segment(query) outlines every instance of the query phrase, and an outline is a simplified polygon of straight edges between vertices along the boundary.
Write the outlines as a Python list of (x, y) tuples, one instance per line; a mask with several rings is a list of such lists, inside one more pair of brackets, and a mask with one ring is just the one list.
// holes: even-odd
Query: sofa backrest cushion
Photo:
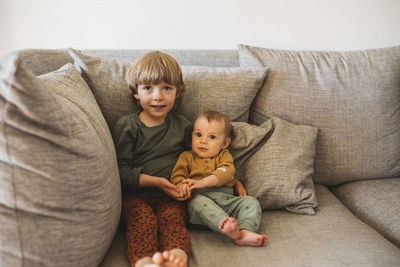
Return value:
[[(186, 86), (182, 101), (176, 101), (176, 107), (177, 111), (193, 121), (200, 112), (206, 110), (216, 110), (226, 115), (229, 120), (247, 122), (248, 120), (250, 106), (262, 84), (265, 78), (267, 72), (266, 68), (251, 67), (247, 68), (235, 67), (215, 67), (193, 66), (182, 66), (183, 78)], [(138, 104), (133, 99), (130, 93), (129, 88), (125, 80), (126, 73), (133, 62), (126, 62), (108, 58), (96, 57), (83, 54), (73, 49), (69, 49), (68, 52), (74, 60), (74, 64), (85, 79), (92, 91), (99, 105), (110, 128), (112, 130), (116, 122), (121, 116), (129, 112), (134, 112), (139, 110)]]
[(312, 178), (313, 173), (316, 143), (318, 129), (314, 127), (294, 124), (279, 118), (275, 117), (258, 126), (242, 122), (232, 122), (232, 142), (229, 148), (235, 161), (236, 175), (243, 183), (248, 194), (256, 198), (263, 209), (275, 209), (284, 208), (291, 212), (301, 214), (314, 215), (318, 203)]
[(315, 163), (315, 182), (330, 185), (335, 185), (350, 181), (372, 178), (394, 177), (400, 175), (400, 46), (396, 47), (358, 51), (335, 52), (317, 51), (292, 51), (271, 49), (240, 45), (239, 50), (240, 65), (244, 67), (255, 66), (268, 67), (268, 76), (251, 109), (250, 121), (260, 124), (269, 118), (277, 116), (295, 123), (316, 126), (319, 130)]
[[(187, 49), (161, 49), (160, 51), (167, 53), (175, 58), (181, 66), (197, 66), (220, 67), (239, 67), (239, 59), (237, 50), (227, 50)], [(135, 62), (142, 54), (153, 50), (143, 49), (85, 49), (87, 50), (81, 50), (82, 54), (98, 57), (114, 59), (126, 62)]]
[(0, 243), (2, 247), (0, 253), (0, 266), (98, 266), (105, 255), (112, 241), (119, 222), (121, 203), (121, 192), (118, 170), (113, 142), (106, 123), (89, 88), (71, 63), (57, 71), (37, 77), (22, 64), (22, 59), (17, 52), (2, 59), (0, 63), (0, 223)]
[(26, 49), (18, 51), (19, 57), (23, 62), (27, 69), (31, 71), (36, 75), (40, 75), (48, 73), (57, 70), (63, 66), (68, 63), (72, 63), (73, 61), (66, 51), (65, 49)]

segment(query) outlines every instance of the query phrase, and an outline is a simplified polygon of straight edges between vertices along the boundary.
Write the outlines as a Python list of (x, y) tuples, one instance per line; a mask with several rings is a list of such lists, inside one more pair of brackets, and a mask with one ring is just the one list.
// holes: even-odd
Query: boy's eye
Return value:
[(144, 85), (143, 90), (147, 91), (151, 90), (151, 86), (145, 86)]
[(164, 89), (165, 91), (169, 91), (173, 89), (172, 88), (168, 86), (165, 86)]

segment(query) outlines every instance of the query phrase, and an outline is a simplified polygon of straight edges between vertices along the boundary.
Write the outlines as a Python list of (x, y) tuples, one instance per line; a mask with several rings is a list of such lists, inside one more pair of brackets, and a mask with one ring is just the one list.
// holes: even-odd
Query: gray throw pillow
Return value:
[[(192, 121), (201, 111), (213, 109), (226, 115), (231, 121), (248, 121), (249, 111), (250, 106), (263, 82), (266, 75), (266, 68), (248, 67), (250, 68), (229, 68), (189, 66), (182, 66), (183, 77), (186, 88), (182, 99), (176, 102), (176, 108), (178, 112), (184, 115)], [(125, 74), (132, 63), (120, 61), (113, 59), (89, 56), (70, 48), (68, 52), (74, 60), (74, 65), (86, 80), (94, 95), (111, 130), (119, 118), (125, 113), (137, 111), (139, 107), (129, 94), (129, 88), (125, 80)]]
[(0, 243), (2, 248), (0, 252), (0, 266), (98, 266), (102, 260), (111, 244), (119, 222), (121, 203), (121, 190), (114, 146), (110, 133), (98, 106), (89, 88), (72, 64), (68, 64), (57, 71), (37, 77), (24, 66), (18, 53), (3, 58), (0, 63), (0, 158)]
[(250, 121), (259, 124), (271, 117), (279, 117), (295, 123), (315, 126), (319, 128), (314, 181), (327, 185), (335, 185), (350, 181), (374, 178), (394, 177), (400, 174), (400, 46), (388, 48), (359, 51), (331, 52), (319, 51), (292, 51), (271, 49), (240, 45), (239, 49), (240, 65), (244, 67), (255, 66), (269, 68), (267, 78), (251, 108)]
[(278, 118), (274, 117), (258, 126), (240, 122), (232, 123), (232, 143), (230, 147), (237, 171), (236, 178), (242, 181), (249, 195), (258, 199), (263, 209), (271, 209), (284, 208), (289, 211), (294, 213), (312, 215), (316, 214), (314, 208), (317, 207), (317, 199), (312, 178), (314, 168), (313, 168), (317, 135), (318, 130), (314, 127), (302, 125), (297, 125)]

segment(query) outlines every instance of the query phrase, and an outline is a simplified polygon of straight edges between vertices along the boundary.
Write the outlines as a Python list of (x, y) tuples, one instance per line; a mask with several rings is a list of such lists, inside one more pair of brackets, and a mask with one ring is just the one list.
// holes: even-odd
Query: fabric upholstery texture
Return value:
[(232, 123), (232, 142), (230, 149), (235, 162), (236, 170), (236, 178), (242, 181), (249, 195), (256, 197), (263, 209), (276, 209), (285, 207), (287, 210), (295, 213), (313, 215), (315, 214), (314, 208), (317, 207), (317, 200), (314, 186), (312, 178), (314, 168), (313, 167), (317, 134), (317, 128), (303, 125), (297, 125), (275, 117), (265, 122), (259, 126), (252, 125), (241, 122)]
[[(254, 267), (277, 266), (309, 266), (313, 267), (330, 266), (368, 266), (372, 267), (395, 266), (400, 265), (400, 252), (398, 248), (383, 237), (373, 229), (355, 217), (325, 186), (315, 185), (316, 193), (319, 200), (316, 216), (301, 216), (281, 210), (271, 210), (263, 211), (261, 226), (259, 232), (268, 235), (269, 241), (267, 247), (258, 248), (237, 246), (228, 238), (212, 231), (189, 228), (193, 250), (189, 260), (189, 267), (220, 266), (250, 266)], [(100, 267), (121, 266), (129, 266), (125, 254), (123, 231), (122, 228), (117, 234), (110, 250), (102, 263)]]
[(68, 63), (73, 63), (73, 61), (65, 49), (58, 49), (60, 50), (52, 49), (27, 49), (18, 51), (19, 56), (24, 63), (27, 69), (31, 70), (35, 75), (39, 75), (48, 73), (56, 70)]
[(400, 46), (387, 48), (358, 51), (333, 52), (319, 51), (293, 51), (262, 48), (243, 45), (239, 45), (239, 53), (240, 65), (244, 67), (255, 66), (268, 67), (268, 76), (251, 109), (250, 121), (259, 124), (271, 117), (280, 117), (295, 123), (316, 126), (319, 130), (316, 159), (314, 182), (329, 185), (337, 185), (349, 181), (400, 176)]
[[(211, 49), (209, 50), (205, 49), (191, 50), (189, 49), (185, 50), (175, 49), (163, 49), (162, 51), (174, 57), (181, 66), (197, 66), (220, 67), (239, 67), (239, 59), (237, 50), (221, 50)], [(135, 62), (142, 54), (153, 50), (139, 49), (89, 49), (85, 50), (81, 50), (81, 53), (92, 56), (114, 59), (127, 62)]]
[[(237, 121), (248, 121), (249, 109), (252, 102), (263, 82), (265, 78), (266, 72), (266, 68), (225, 68), (203, 67), (182, 67), (183, 76), (186, 87), (182, 101), (177, 102), (176, 107), (179, 112), (188, 118), (193, 121), (197, 114), (202, 111), (210, 109), (218, 111), (226, 115), (230, 120)], [(138, 106), (129, 94), (129, 88), (125, 81), (125, 74), (132, 63), (120, 61), (113, 59), (89, 56), (81, 53), (70, 48), (68, 52), (74, 60), (74, 65), (81, 73), (87, 82), (93, 93), (111, 130), (120, 116), (126, 113), (138, 110)]]
[(119, 222), (121, 203), (121, 190), (115, 153), (111, 135), (90, 89), (71, 63), (57, 71), (37, 77), (21, 63), (21, 56), (16, 52), (2, 59), (0, 66), (0, 189), (0, 266), (97, 266), (105, 255), (112, 241)]
[(383, 179), (352, 182), (337, 186), (331, 189), (333, 192), (345, 205), (349, 209), (366, 223), (371, 226), (400, 248), (400, 207), (399, 203), (400, 197), (400, 178), (394, 178), (392, 179)]

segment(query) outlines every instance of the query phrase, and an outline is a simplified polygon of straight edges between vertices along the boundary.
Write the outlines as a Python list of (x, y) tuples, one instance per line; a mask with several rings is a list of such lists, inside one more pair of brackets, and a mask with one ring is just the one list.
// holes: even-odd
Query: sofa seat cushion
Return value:
[(68, 64), (56, 71), (38, 77), (25, 67), (19, 54), (15, 53), (3, 58), (0, 64), (0, 242), (0, 266), (96, 266), (101, 262), (111, 243), (119, 222), (121, 206), (121, 190), (114, 145), (105, 120), (89, 88), (72, 64)]
[(362, 181), (353, 182), (334, 187), (330, 190), (356, 215), (369, 225), (371, 226), (400, 248), (400, 178), (393, 178), (391, 179), (382, 179)]
[[(221, 234), (213, 232), (209, 230), (189, 229), (192, 243), (192, 253), (189, 263), (189, 267), (217, 266), (250, 266), (254, 267), (275, 266), (374, 266), (378, 267), (387, 266), (400, 266), (400, 249), (394, 245), (369, 226), (354, 216), (325, 186), (315, 185), (319, 201), (316, 216), (310, 216), (293, 214), (283, 210), (263, 211), (260, 232), (269, 236), (269, 242), (267, 246), (258, 248), (237, 246), (229, 239)], [(113, 245), (100, 267), (121, 266), (129, 266), (125, 254), (124, 235), (121, 229), (116, 236)]]
[(316, 126), (319, 130), (315, 167), (314, 182), (327, 185), (337, 185), (350, 181), (379, 178), (392, 178), (400, 175), (400, 46), (387, 48), (356, 51), (295, 51), (271, 49), (240, 45), (239, 49), (240, 65), (244, 67), (255, 66), (268, 67), (268, 77), (251, 107), (250, 121), (259, 124), (271, 117), (279, 117), (295, 123)]

